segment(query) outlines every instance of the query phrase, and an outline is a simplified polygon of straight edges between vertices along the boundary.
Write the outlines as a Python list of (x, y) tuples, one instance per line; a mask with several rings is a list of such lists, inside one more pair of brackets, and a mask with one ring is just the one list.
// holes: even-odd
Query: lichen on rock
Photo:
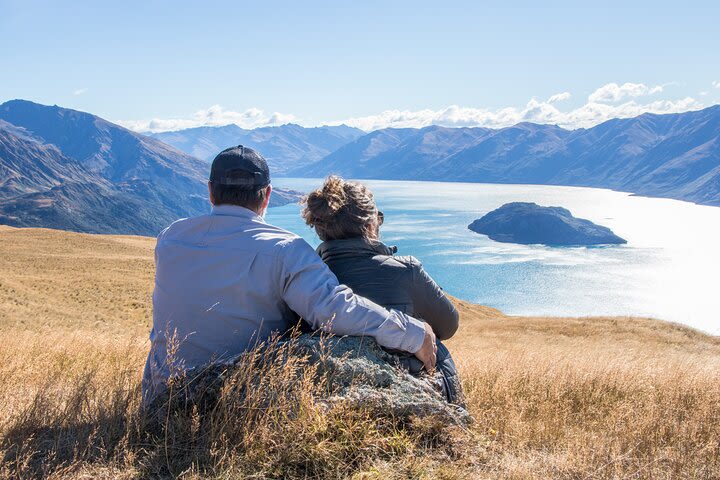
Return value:
[(318, 362), (320, 367), (318, 373), (326, 377), (334, 392), (326, 401), (331, 402), (349, 402), (371, 408), (381, 413), (400, 418), (412, 416), (437, 416), (450, 423), (467, 424), (471, 421), (469, 414), (462, 406), (450, 404), (443, 397), (439, 385), (442, 380), (440, 373), (426, 374), (418, 378), (399, 368), (396, 356), (384, 350), (370, 337), (325, 337), (314, 335), (301, 335), (297, 340), (299, 349), (306, 354), (311, 362)]

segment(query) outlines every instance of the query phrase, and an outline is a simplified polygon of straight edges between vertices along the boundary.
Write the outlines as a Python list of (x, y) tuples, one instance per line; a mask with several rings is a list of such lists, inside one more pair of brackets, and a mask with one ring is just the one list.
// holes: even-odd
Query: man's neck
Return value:
[(250, 216), (258, 216), (263, 218), (263, 215), (252, 209), (242, 206), (231, 204), (220, 204), (216, 205), (212, 205), (212, 214), (225, 215)]

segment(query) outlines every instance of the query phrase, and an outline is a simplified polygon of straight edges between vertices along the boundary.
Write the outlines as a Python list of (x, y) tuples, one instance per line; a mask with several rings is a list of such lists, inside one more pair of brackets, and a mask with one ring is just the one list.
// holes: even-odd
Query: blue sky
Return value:
[(0, 101), (21, 98), (88, 111), (139, 130), (164, 130), (204, 124), (236, 123), (248, 127), (292, 121), (307, 125), (344, 122), (368, 129), (390, 126), (419, 126), (428, 124), (500, 126), (524, 120), (561, 124), (571, 128), (590, 125), (614, 116), (630, 116), (646, 111), (668, 112), (695, 109), (720, 102), (720, 2), (590, 2), (364, 1), (166, 2), (162, 1), (78, 2), (0, 0)]

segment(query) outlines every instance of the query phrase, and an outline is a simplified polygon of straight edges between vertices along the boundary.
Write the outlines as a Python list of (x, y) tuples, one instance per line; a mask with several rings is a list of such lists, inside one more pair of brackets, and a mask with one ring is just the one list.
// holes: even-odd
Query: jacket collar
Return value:
[(234, 205), (224, 204), (219, 205), (213, 205), (211, 211), (211, 215), (232, 216), (246, 218), (250, 219), (263, 220), (257, 213), (251, 210), (244, 207)]
[(368, 240), (362, 237), (325, 241), (320, 244), (317, 248), (317, 252), (323, 260), (335, 257), (367, 256), (384, 255), (392, 256), (397, 250), (397, 247), (389, 247), (381, 242)]

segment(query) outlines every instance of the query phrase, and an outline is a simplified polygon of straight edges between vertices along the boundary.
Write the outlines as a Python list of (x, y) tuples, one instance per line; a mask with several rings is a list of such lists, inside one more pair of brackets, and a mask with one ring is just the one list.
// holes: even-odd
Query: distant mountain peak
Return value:
[(228, 147), (241, 144), (258, 150), (267, 159), (273, 175), (281, 175), (291, 169), (312, 163), (365, 134), (361, 130), (345, 126), (304, 127), (294, 123), (288, 123), (280, 126), (265, 126), (250, 130), (242, 129), (233, 124), (233, 128), (221, 127), (201, 127), (171, 132), (156, 133), (152, 136), (180, 150), (209, 162), (222, 150)]

